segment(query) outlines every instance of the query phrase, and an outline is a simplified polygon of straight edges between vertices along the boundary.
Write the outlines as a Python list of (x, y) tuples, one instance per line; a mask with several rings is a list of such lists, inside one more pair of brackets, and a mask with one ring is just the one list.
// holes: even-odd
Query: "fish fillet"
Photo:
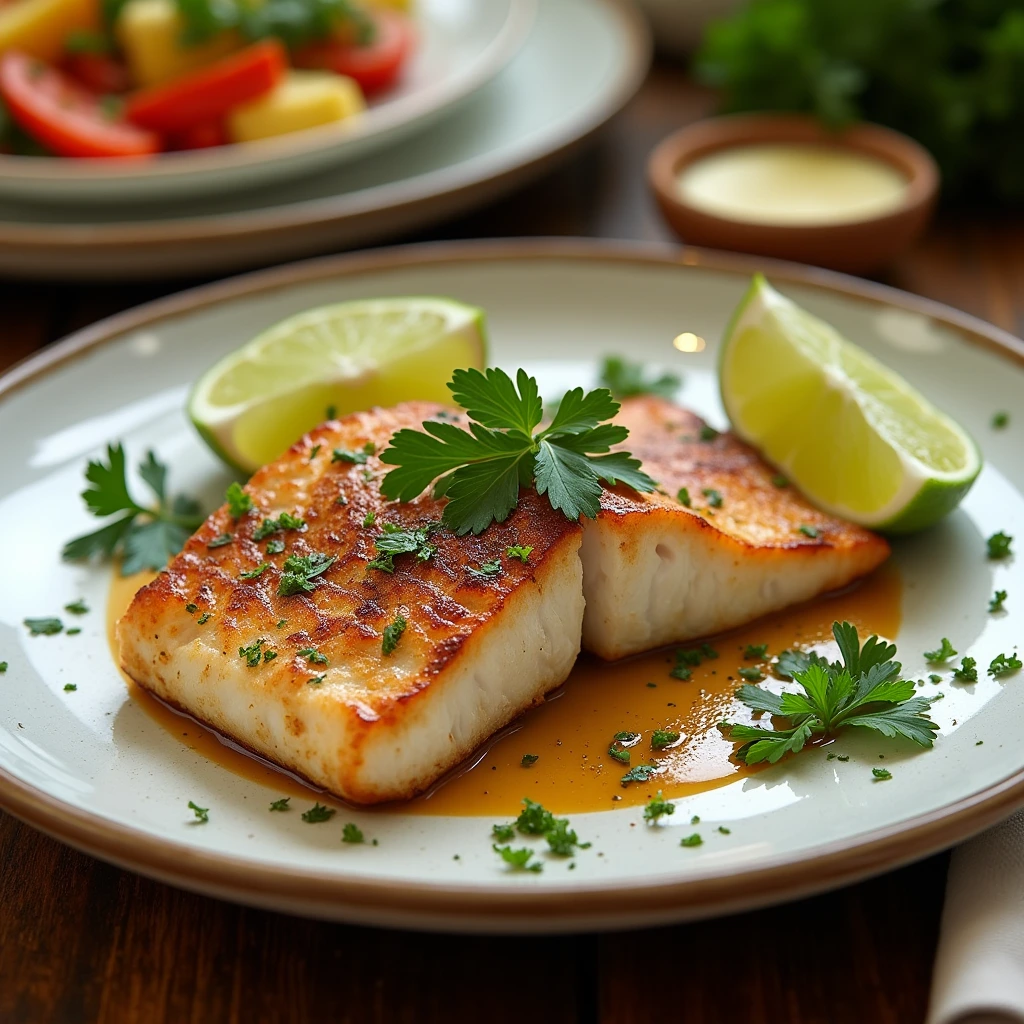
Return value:
[[(423, 562), (412, 553), (396, 556), (393, 574), (367, 567), (385, 523), (411, 530), (441, 519), (441, 503), (425, 497), (404, 505), (383, 500), (376, 485), (386, 469), (364, 446), (380, 452), (395, 431), (438, 415), (458, 421), (459, 416), (423, 402), (375, 410), (323, 425), (253, 476), (246, 488), (255, 508), (235, 523), (224, 506), (213, 514), (154, 582), (140, 590), (117, 627), (123, 669), (140, 685), (261, 755), (354, 802), (369, 803), (413, 796), (566, 678), (579, 652), (583, 612), (581, 529), (529, 490), (509, 519), (477, 537), (457, 538), (442, 530), (429, 537), (437, 552)], [(316, 553), (337, 557), (307, 593), (279, 596), (285, 558)], [(306, 525), (254, 539), (263, 521), (285, 514), (301, 517)], [(391, 654), (383, 653), (382, 633), (400, 614), (408, 624)], [(511, 545), (533, 547), (526, 565), (505, 553)], [(332, 461), (334, 448), (349, 453), (355, 461)], [(231, 543), (210, 547), (210, 541), (228, 533)], [(268, 566), (252, 579), (239, 578), (264, 563)], [(499, 562), (496, 576), (482, 567)]]
[[(816, 510), (793, 487), (775, 485), (775, 472), (751, 448), (727, 433), (701, 440), (704, 423), (698, 416), (660, 398), (644, 397), (625, 401), (616, 420), (631, 429), (624, 446), (642, 461), (644, 470), (660, 483), (660, 493), (641, 495), (624, 488), (605, 490), (597, 520), (585, 522), (581, 553), (586, 604), (582, 645), (607, 660), (733, 628), (768, 613), (843, 586), (874, 569), (889, 555), (889, 546), (880, 536)], [(681, 487), (688, 490), (690, 509), (676, 498)]]

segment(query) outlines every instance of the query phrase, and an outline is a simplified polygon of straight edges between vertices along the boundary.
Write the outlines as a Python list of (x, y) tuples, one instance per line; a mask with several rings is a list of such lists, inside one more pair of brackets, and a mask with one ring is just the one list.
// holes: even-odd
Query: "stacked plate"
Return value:
[(191, 153), (167, 154), (147, 166), (0, 156), (0, 273), (30, 276), (93, 278), (220, 272), (377, 240), (453, 215), (520, 184), (607, 121), (632, 96), (646, 69), (650, 50), (646, 28), (632, 8), (617, 0), (421, 0), (416, 8), (422, 42), (404, 85), (350, 125), (326, 127), (262, 142)]

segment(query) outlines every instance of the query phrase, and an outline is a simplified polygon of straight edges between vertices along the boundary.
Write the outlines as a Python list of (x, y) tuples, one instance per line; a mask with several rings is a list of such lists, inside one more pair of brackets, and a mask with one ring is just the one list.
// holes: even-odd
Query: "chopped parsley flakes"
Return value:
[(934, 663), (943, 662), (957, 655), (957, 650), (953, 647), (948, 638), (943, 637), (941, 641), (940, 647), (934, 650), (924, 652), (924, 656), (927, 661)]
[(343, 825), (342, 842), (352, 844), (361, 844), (365, 842), (364, 834), (358, 826), (354, 822), (350, 822)]
[(399, 614), (395, 618), (389, 625), (384, 628), (382, 636), (382, 653), (386, 656), (391, 654), (396, 649), (401, 638), (407, 627), (407, 621), (405, 617)]
[(367, 463), (369, 457), (375, 453), (375, 446), (372, 442), (368, 442), (359, 450), (334, 449), (332, 453), (332, 463), (342, 462), (358, 465), (363, 465)]
[(1014, 538), (1006, 534), (1001, 530), (988, 538), (986, 542), (987, 550), (987, 557), (992, 560), (996, 560), (1005, 558), (1011, 555), (1011, 545)]
[(663, 816), (670, 816), (675, 813), (675, 806), (672, 802), (664, 800), (662, 791), (660, 789), (654, 798), (645, 806), (643, 814), (644, 819), (650, 823), (655, 825)]
[(644, 782), (648, 781), (657, 773), (658, 767), (656, 764), (640, 764), (632, 767), (629, 772), (622, 776), (620, 782), (625, 787), (634, 782)]
[(0, 661), (0, 674), (6, 673), (9, 666), (7, 661)]
[(681, 384), (681, 377), (671, 373), (666, 373), (656, 377), (648, 378), (644, 364), (631, 362), (615, 355), (604, 358), (600, 378), (600, 384), (611, 392), (614, 397), (619, 399), (649, 394), (668, 399), (673, 398)]
[(696, 847), (702, 845), (703, 839), (699, 833), (695, 833), (682, 838), (679, 845), (683, 847)]
[(198, 625), (203, 625), (207, 623), (211, 618), (211, 614), (208, 612), (203, 612), (196, 621)]
[(290, 809), (290, 797), (283, 797), (271, 802), (269, 806), (270, 811), (277, 812), (283, 812)]
[(997, 677), (1013, 673), (1020, 670), (1022, 666), (1022, 662), (1015, 654), (1007, 655), (1000, 653), (992, 660), (987, 670), (990, 675)]
[(533, 546), (509, 546), (506, 550), (506, 557), (513, 559), (518, 559), (524, 565), (528, 563), (530, 555), (534, 549)]
[(748, 682), (754, 683), (759, 682), (765, 678), (764, 674), (759, 667), (741, 667), (736, 671), (740, 677)]
[(520, 763), (522, 767), (529, 767), (535, 764), (539, 759), (539, 755), (527, 753), (522, 756)]
[(677, 501), (682, 505), (686, 507), (691, 507), (691, 500), (688, 488), (682, 486), (678, 491), (676, 497)]
[(496, 824), (492, 826), (492, 833), (494, 837), (503, 842), (506, 842), (514, 838), (515, 832), (515, 827), (511, 824)]
[(789, 486), (789, 482), (788, 478), (781, 474), (776, 474), (771, 479), (771, 483), (776, 487), (781, 489)]
[(297, 655), (304, 658), (312, 664), (318, 664), (325, 665), (329, 664), (329, 659), (324, 655), (312, 647), (309, 647), (298, 650)]
[(883, 781), (892, 779), (892, 773), (887, 769), (878, 767), (874, 767), (872, 770), (872, 774), (875, 780)]
[(337, 811), (318, 802), (315, 802), (313, 806), (302, 813), (302, 820), (307, 823), (322, 823), (331, 819)]
[(769, 645), (766, 643), (764, 644), (750, 644), (746, 645), (743, 652), (743, 656), (745, 660), (762, 660), (766, 657)]
[(812, 539), (819, 538), (819, 530), (812, 526), (805, 524), (801, 524), (798, 529), (800, 533)]
[(307, 685), (312, 686), (320, 686), (324, 682), (326, 678), (326, 674), (323, 674), (307, 679)]
[(1004, 611), (1004, 605), (1008, 595), (1006, 590), (996, 590), (992, 599), (990, 599), (988, 607), (989, 612), (993, 614)]
[(493, 560), (480, 564), (478, 568), (470, 567), (467, 570), (470, 575), (476, 578), (486, 579), (495, 577), (502, 573), (502, 566), (499, 560)]
[(64, 685), (63, 690), (66, 692), (73, 692), (77, 690), (77, 684), (72, 683), (68, 683)]
[(225, 498), (231, 517), (236, 521), (254, 508), (251, 495), (246, 492), (238, 482), (234, 482), (226, 489)]
[(240, 573), (238, 578), (242, 580), (251, 580), (260, 577), (270, 566), (268, 562), (263, 562), (254, 568)]
[(64, 610), (75, 615), (87, 615), (90, 610), (83, 599), (79, 599), (64, 606)]
[(712, 427), (704, 423), (700, 429), (699, 438), (701, 442), (709, 442), (715, 440), (719, 435), (719, 431)]
[(977, 682), (978, 677), (977, 675), (976, 660), (971, 657), (963, 657), (960, 668), (956, 669), (953, 674), (956, 679), (965, 682)]
[(493, 849), (512, 870), (524, 870), (538, 873), (543, 870), (543, 862), (532, 860), (535, 851), (527, 847), (514, 849), (509, 845), (500, 847), (496, 844), (492, 844)]
[(269, 555), (279, 554), (284, 552), (286, 545), (284, 541), (280, 539), (272, 539), (268, 541), (266, 548), (266, 553)]
[(667, 748), (678, 741), (681, 735), (678, 731), (663, 729), (657, 729), (652, 733), (651, 742), (651, 747), (655, 750), (662, 750)]
[(708, 505), (712, 508), (720, 508), (723, 504), (723, 498), (720, 492), (713, 488), (703, 488), (702, 493), (708, 500)]
[(209, 819), (209, 809), (201, 807), (191, 800), (187, 804), (188, 808), (193, 811), (195, 822), (203, 824), (207, 823)]
[(316, 457), (323, 445), (319, 443), (312, 446), (310, 450), (309, 457), (309, 461), (312, 462)]
[(278, 587), (277, 593), (281, 596), (293, 596), (298, 594), (312, 592), (316, 586), (316, 579), (326, 572), (336, 560), (337, 556), (315, 552), (305, 556), (289, 555), (284, 562), (283, 571)]
[(234, 538), (231, 533), (221, 533), (208, 541), (206, 545), (208, 549), (216, 549), (231, 544)]
[(277, 519), (266, 517), (253, 533), (252, 538), (254, 542), (259, 542), (276, 533), (290, 530), (295, 531), (302, 530), (306, 525), (305, 519), (284, 511)]
[(31, 636), (48, 635), (56, 635), (62, 632), (64, 628), (61, 619), (53, 617), (48, 617), (44, 618), (27, 618), (23, 620), (25, 625), (28, 629)]
[(1005, 411), (998, 411), (992, 415), (991, 425), (992, 429), (1004, 429), (1009, 425), (1010, 419), (1009, 413)]
[(373, 511), (369, 511), (365, 516), (362, 522), (362, 526), (364, 529), (373, 526), (376, 521), (376, 513)]
[[(263, 645), (267, 642), (265, 638), (260, 637), (248, 645), (239, 647), (239, 657), (245, 660), (249, 667), (257, 667), (264, 658)], [(273, 653), (269, 651), (265, 653)]]
[(431, 521), (422, 526), (411, 529), (404, 529), (392, 523), (382, 523), (383, 534), (377, 537), (374, 542), (378, 557), (368, 563), (368, 567), (389, 573), (394, 571), (394, 559), (403, 554), (414, 554), (419, 562), (428, 561), (436, 552), (436, 547), (429, 542), (430, 537), (442, 526), (439, 522)]

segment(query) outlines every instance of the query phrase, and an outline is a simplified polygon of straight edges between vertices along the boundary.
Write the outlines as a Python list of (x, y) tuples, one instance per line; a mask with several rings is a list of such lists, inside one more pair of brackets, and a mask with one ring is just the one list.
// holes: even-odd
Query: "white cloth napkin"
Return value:
[(1020, 812), (1007, 821), (961, 846), (952, 854), (932, 988), (928, 1024), (1024, 1024), (1024, 812)]

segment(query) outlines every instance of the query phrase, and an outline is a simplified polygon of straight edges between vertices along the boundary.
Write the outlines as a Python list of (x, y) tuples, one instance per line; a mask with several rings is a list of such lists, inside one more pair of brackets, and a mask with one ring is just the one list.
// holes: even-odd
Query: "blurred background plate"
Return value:
[(137, 206), (108, 205), (71, 209), (0, 199), (0, 273), (22, 277), (92, 279), (189, 275), (226, 271), (375, 241), (433, 223), (487, 201), (536, 176), (617, 113), (639, 87), (648, 66), (650, 47), (646, 24), (632, 6), (618, 0), (539, 0), (536, 24), (524, 47), (503, 71), (462, 106), (457, 114), (377, 155), (292, 182), (238, 194)]
[(78, 203), (159, 200), (242, 189), (294, 177), (357, 159), (423, 130), (496, 76), (521, 48), (533, 23), (537, 0), (417, 0), (415, 20), (419, 39), (417, 49), (400, 83), (372, 102), (364, 114), (344, 121), (255, 142), (185, 152), (167, 153), (149, 161), (79, 160), (0, 155), (0, 196), (49, 202)]

